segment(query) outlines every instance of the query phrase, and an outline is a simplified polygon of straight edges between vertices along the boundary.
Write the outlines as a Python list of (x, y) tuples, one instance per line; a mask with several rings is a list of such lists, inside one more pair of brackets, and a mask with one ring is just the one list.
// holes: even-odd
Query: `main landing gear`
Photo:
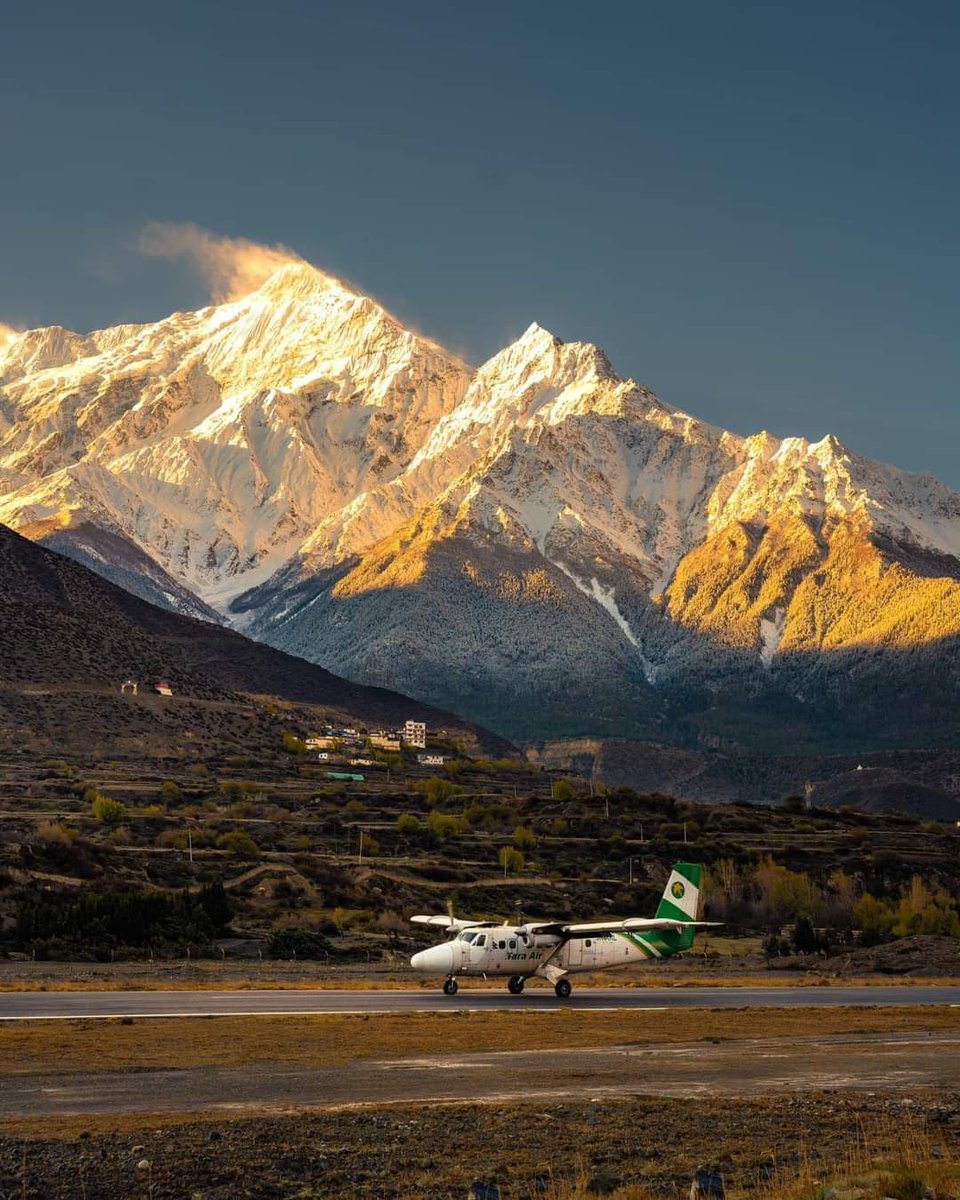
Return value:
[(555, 992), (558, 998), (562, 999), (566, 999), (570, 996), (572, 988), (570, 982), (565, 978), (560, 978), (555, 985)]
[(518, 995), (524, 991), (525, 980), (523, 976), (512, 976), (508, 981), (508, 989), (511, 994)]
[(443, 989), (444, 994), (451, 996), (455, 995), (458, 991), (458, 981), (452, 976), (444, 980)]

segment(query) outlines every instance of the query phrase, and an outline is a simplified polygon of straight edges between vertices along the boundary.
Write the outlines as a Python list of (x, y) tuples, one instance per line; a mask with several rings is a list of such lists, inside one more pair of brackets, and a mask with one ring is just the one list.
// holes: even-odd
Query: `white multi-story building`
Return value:
[(426, 723), (412, 720), (407, 720), (403, 727), (403, 738), (404, 742), (416, 748), (426, 748)]

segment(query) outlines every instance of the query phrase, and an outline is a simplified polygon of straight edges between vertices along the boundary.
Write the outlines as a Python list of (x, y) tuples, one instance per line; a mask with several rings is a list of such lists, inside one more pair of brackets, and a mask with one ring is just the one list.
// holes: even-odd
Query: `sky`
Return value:
[(165, 0), (162, 4), (6, 0), (0, 41), (0, 322), (22, 327), (59, 323), (80, 330), (151, 319), (205, 304), (209, 292), (189, 263), (139, 254), (139, 231), (150, 222), (190, 222), (225, 236), (283, 245), (377, 298), (407, 323), (478, 363), (537, 321), (564, 339), (599, 342), (621, 374), (633, 376), (673, 404), (739, 433), (836, 435), (860, 452), (960, 485), (960, 340), (959, 4), (900, 0), (687, 0), (683, 3), (486, 1)]

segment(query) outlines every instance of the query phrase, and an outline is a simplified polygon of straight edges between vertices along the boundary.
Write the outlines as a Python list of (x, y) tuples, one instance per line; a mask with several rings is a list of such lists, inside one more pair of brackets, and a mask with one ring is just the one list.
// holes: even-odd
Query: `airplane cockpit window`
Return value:
[(486, 940), (486, 935), (480, 934), (475, 938), (474, 945), (477, 947), (481, 947), (485, 946)]
[(472, 943), (477, 936), (477, 933), (474, 931), (468, 931), (461, 934), (461, 940), (468, 943)]

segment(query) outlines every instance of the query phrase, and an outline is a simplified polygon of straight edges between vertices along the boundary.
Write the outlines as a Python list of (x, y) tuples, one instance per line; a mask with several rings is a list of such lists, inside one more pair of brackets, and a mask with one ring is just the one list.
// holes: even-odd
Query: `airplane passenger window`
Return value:
[(585, 946), (589, 948), (590, 946), (591, 948), (592, 943), (590, 939), (585, 940)]
[(509, 944), (509, 949), (515, 951), (517, 944), (515, 939), (510, 939)]
[(498, 942), (498, 948), (502, 950), (506, 948), (506, 943), (503, 939)]

